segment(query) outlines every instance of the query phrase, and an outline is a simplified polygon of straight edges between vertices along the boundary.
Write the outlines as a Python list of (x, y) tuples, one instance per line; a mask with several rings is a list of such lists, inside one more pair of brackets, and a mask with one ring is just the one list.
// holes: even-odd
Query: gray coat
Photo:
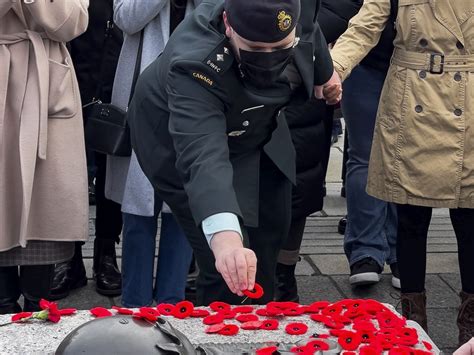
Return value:
[[(141, 72), (156, 59), (163, 49), (169, 38), (170, 18), (170, 0), (114, 0), (114, 22), (124, 33), (124, 41), (119, 60), (114, 82), (112, 97), (112, 103), (124, 109), (127, 109), (139, 43), (140, 33), (144, 28), (143, 47), (141, 61)], [(134, 152), (131, 157), (115, 157), (109, 156), (107, 160), (107, 171), (105, 193), (108, 198), (122, 205), (122, 211), (127, 213), (144, 216), (154, 216), (154, 192), (152, 186), (142, 171), (137, 161)], [(188, 0), (186, 12), (192, 11), (201, 0)]]

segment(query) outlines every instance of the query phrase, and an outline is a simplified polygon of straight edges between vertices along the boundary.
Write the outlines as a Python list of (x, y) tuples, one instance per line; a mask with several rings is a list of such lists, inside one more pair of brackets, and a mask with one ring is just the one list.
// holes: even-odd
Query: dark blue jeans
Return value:
[(155, 258), (156, 239), (158, 223), (158, 216), (146, 217), (123, 213), (124, 226), (123, 230), (122, 281), (122, 304), (127, 307), (138, 307), (151, 305), (154, 299), (157, 303), (176, 303), (184, 299), (186, 281), (192, 256), (192, 250), (187, 238), (171, 213), (162, 213), (162, 219), (158, 260), (156, 270), (156, 278), (153, 277)]
[(343, 86), (344, 92), (342, 108), (348, 134), (349, 143), (346, 182), (346, 193), (348, 216), (348, 221), (344, 241), (344, 250), (351, 265), (364, 258), (370, 257), (377, 261), (380, 266), (396, 262), (396, 237), (397, 231), (396, 206), (370, 196), (366, 192), (368, 169), (371, 148), (379, 100), (386, 73), (361, 65), (354, 70)]

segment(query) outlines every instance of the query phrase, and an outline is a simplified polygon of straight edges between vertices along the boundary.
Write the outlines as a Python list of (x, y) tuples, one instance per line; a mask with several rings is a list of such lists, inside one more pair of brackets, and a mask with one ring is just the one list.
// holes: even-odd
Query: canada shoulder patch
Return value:
[(214, 81), (207, 76), (199, 72), (194, 71), (193, 73), (192, 71), (192, 76), (196, 79), (208, 85), (208, 86), (212, 86), (214, 85)]

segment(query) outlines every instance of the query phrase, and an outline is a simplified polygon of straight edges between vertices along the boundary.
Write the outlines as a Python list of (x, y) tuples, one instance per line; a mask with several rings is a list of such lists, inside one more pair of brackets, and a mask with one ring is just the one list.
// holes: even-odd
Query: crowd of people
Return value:
[[(243, 290), (252, 290), (257, 281), (266, 290), (259, 302), (299, 300), (295, 273), (307, 217), (323, 207), (335, 108), (339, 102), (346, 125), (347, 149), (344, 193), (347, 198), (344, 246), (350, 268), (349, 283), (355, 287), (378, 283), (385, 264), (391, 268), (393, 287), (401, 290), (402, 314), (427, 329), (425, 281), (427, 235), (433, 208), (448, 208), (458, 243), (458, 254), (462, 287), (457, 322), (460, 346), (474, 337), (474, 168), (472, 119), (474, 99), (474, 2), (450, 0), (223, 0), (0, 0), (0, 314), (39, 310), (39, 299), (60, 299), (87, 283), (81, 247), (88, 238), (88, 194), (96, 203), (93, 273), (97, 292), (111, 296), (122, 295), (121, 302), (127, 308), (177, 302), (184, 300), (189, 271), (197, 267), (196, 304), (205, 305), (217, 300), (240, 304)], [(125, 133), (131, 142), (130, 155), (88, 149), (88, 122), (103, 102), (111, 106), (126, 113)], [(117, 265), (115, 245), (122, 242), (121, 271)], [(159, 219), (161, 223), (158, 262), (154, 263)]]

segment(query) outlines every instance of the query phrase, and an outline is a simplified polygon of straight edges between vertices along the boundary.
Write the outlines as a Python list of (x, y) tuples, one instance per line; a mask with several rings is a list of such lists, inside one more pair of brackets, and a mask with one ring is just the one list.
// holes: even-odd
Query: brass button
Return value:
[(420, 70), (419, 76), (421, 79), (425, 79), (427, 75), (427, 72), (423, 70), (421, 72)]
[(462, 80), (462, 76), (458, 71), (456, 74), (455, 72), (454, 79), (454, 80), (458, 82)]
[(415, 110), (417, 113), (421, 113), (423, 111), (423, 107), (421, 105), (417, 105), (415, 106)]
[(426, 47), (428, 45), (428, 41), (424, 38), (420, 39), (419, 43), (422, 47)]
[(456, 109), (455, 108), (454, 113), (456, 116), (461, 116), (463, 112), (461, 109)]
[(461, 50), (464, 49), (464, 45), (459, 41), (458, 42), (457, 40), (456, 47)]
[(245, 127), (248, 127), (250, 123), (249, 121), (245, 121), (241, 124)]

